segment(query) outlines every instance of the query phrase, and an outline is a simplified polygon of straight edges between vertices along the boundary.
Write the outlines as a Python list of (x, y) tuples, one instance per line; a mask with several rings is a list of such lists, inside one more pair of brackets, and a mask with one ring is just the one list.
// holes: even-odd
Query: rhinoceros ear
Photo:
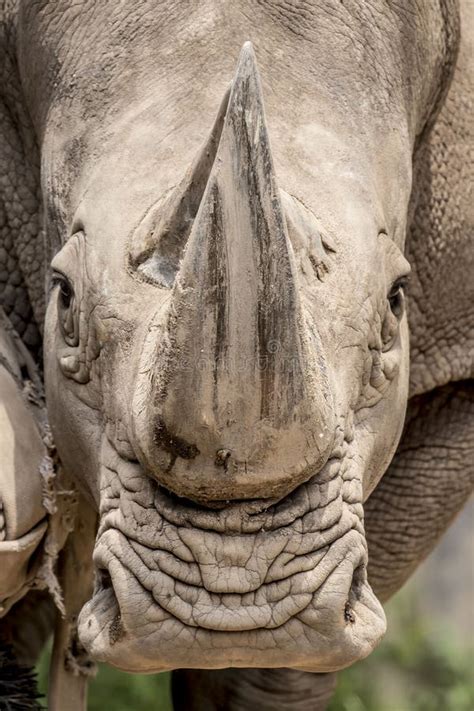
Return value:
[(469, 47), (461, 46), (457, 68), (444, 106), (426, 143), (420, 148), (416, 164), (413, 198), (414, 213), (407, 241), (407, 256), (413, 268), (408, 301), (411, 338), (411, 395), (419, 395), (451, 382), (474, 377), (474, 197), (471, 192), (474, 181), (474, 162), (473, 158), (474, 130), (472, 99), (474, 84)]

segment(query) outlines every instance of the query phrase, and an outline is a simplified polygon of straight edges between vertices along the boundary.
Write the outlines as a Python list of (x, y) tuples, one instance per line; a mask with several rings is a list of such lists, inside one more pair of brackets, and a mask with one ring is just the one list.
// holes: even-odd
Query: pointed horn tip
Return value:
[(256, 64), (256, 56), (254, 47), (252, 42), (248, 40), (242, 46), (239, 58), (239, 64), (242, 64), (250, 60), (253, 64)]
[(253, 77), (257, 84), (260, 83), (258, 66), (256, 56), (252, 42), (246, 41), (243, 45), (240, 53), (232, 83), (234, 87), (242, 82), (246, 78)]

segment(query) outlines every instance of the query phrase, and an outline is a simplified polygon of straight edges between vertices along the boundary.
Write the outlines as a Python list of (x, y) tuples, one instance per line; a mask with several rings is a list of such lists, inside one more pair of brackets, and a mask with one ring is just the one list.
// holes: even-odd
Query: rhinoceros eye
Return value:
[(400, 321), (404, 311), (404, 288), (405, 290), (408, 278), (404, 277), (397, 280), (392, 286), (387, 296), (390, 308), (394, 316)]
[(77, 346), (79, 339), (77, 318), (75, 306), (75, 296), (73, 287), (67, 278), (62, 273), (55, 272), (53, 276), (53, 287), (56, 287), (58, 291), (57, 304), (58, 320), (61, 333), (66, 343), (70, 346)]
[(394, 346), (397, 341), (400, 322), (405, 310), (405, 297), (404, 290), (407, 284), (407, 277), (403, 277), (394, 282), (390, 290), (387, 295), (388, 306), (382, 326), (382, 351), (387, 352)]
[(59, 296), (61, 303), (62, 309), (69, 309), (73, 296), (73, 291), (71, 286), (67, 281), (63, 278), (59, 280)]

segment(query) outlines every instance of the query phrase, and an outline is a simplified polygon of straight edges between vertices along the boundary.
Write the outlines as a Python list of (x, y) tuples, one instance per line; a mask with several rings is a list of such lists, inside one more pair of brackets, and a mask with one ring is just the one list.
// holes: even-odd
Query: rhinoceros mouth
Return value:
[(236, 502), (218, 510), (210, 510), (176, 498), (143, 473), (139, 464), (123, 460), (107, 441), (103, 448), (101, 519), (94, 556), (98, 572), (94, 596), (80, 614), (80, 638), (94, 657), (131, 671), (157, 671), (179, 667), (284, 666), (321, 671), (340, 668), (370, 653), (386, 629), (383, 612), (368, 584), (366, 572), (367, 554), (362, 518), (362, 496), (360, 478), (354, 475), (348, 442), (343, 442), (318, 474), (281, 501)]

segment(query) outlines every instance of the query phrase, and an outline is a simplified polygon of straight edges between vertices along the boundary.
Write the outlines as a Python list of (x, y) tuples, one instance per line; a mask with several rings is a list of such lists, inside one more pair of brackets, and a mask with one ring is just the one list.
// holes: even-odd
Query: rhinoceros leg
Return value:
[(34, 666), (47, 640), (50, 636), (53, 628), (55, 613), (54, 603), (49, 593), (45, 591), (33, 590), (14, 605), (10, 612), (0, 623), (0, 637), (11, 645), (19, 664), (26, 666)]
[(9, 644), (0, 638), (0, 708), (8, 710), (13, 708), (31, 711), (41, 711), (42, 707), (38, 702), (40, 695), (37, 688), (36, 677), (34, 670), (30, 667), (19, 665), (14, 652)]
[(175, 711), (247, 711), (253, 708), (260, 711), (324, 711), (335, 689), (336, 674), (316, 674), (286, 669), (230, 669), (206, 671), (202, 670), (184, 670), (173, 672), (172, 691)]

